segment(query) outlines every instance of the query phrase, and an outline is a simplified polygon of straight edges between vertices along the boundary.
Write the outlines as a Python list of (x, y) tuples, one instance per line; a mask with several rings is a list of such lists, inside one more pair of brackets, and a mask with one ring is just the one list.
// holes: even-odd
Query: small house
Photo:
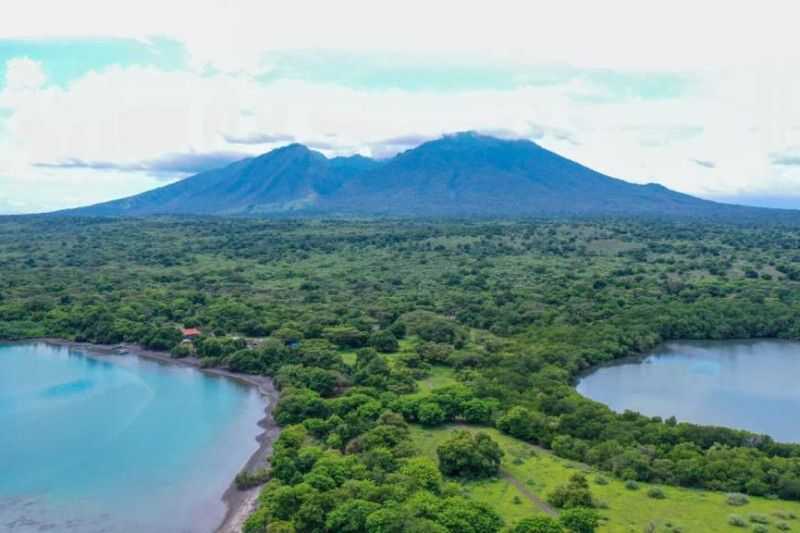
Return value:
[(181, 332), (184, 341), (191, 341), (200, 336), (202, 332), (196, 328), (181, 328)]

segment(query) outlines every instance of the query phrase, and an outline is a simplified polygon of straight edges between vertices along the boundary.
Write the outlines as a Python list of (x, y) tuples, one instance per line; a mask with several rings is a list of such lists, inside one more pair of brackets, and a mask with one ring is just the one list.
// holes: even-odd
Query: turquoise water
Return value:
[(161, 364), (129, 356), (87, 357), (83, 351), (40, 343), (17, 345), (0, 345), (0, 531), (140, 532), (213, 532), (227, 510), (221, 499), (230, 482), (258, 446), (255, 437), (260, 431), (256, 423), (263, 417), (264, 401), (254, 389), (224, 378), (209, 376), (194, 369)]
[(800, 376), (800, 343), (780, 340), (752, 340), (748, 341), (716, 341), (667, 343), (641, 360), (601, 368), (580, 380), (577, 389), (583, 395), (606, 404), (616, 411), (633, 410), (646, 415), (666, 417), (674, 416), (680, 421), (740, 428), (767, 435), (784, 442), (800, 442), (800, 427), (795, 418), (800, 406), (800, 388), (797, 381)]

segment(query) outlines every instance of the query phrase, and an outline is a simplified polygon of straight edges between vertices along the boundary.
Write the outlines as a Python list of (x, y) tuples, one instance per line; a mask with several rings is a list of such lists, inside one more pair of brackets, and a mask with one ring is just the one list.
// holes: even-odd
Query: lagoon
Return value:
[(257, 449), (258, 421), (264, 417), (265, 402), (256, 389), (225, 378), (208, 375), (192, 368), (164, 364), (128, 355), (89, 356), (84, 350), (42, 343), (0, 345), (0, 531), (130, 532), (210, 532), (220, 524), (227, 509), (221, 498), (236, 474)]
[(738, 340), (731, 341), (674, 342), (666, 344), (643, 357), (600, 368), (581, 378), (576, 388), (580, 394), (606, 404), (616, 411), (633, 410), (649, 416), (674, 417), (681, 421), (738, 428), (769, 435), (780, 442), (800, 442), (800, 427), (795, 416), (800, 407), (800, 343), (780, 340)]

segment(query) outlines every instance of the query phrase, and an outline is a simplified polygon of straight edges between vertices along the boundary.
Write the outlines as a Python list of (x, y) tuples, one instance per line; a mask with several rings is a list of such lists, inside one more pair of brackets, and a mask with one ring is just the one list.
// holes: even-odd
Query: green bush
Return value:
[(662, 499), (666, 498), (666, 496), (664, 492), (661, 488), (657, 487), (651, 487), (647, 492), (647, 496), (654, 499)]
[(777, 529), (781, 531), (787, 531), (791, 530), (791, 526), (786, 522), (780, 521), (782, 522), (777, 522), (775, 525), (776, 529)]
[(574, 508), (563, 511), (560, 515), (559, 520), (564, 527), (569, 531), (573, 533), (594, 533), (600, 522), (599, 516), (594, 510), (585, 508)]
[(764, 515), (758, 514), (750, 514), (749, 517), (749, 521), (756, 524), (762, 524), (766, 525), (770, 523), (770, 521), (768, 517)]
[(757, 525), (752, 528), (753, 533), (769, 533), (769, 529), (767, 526), (761, 525)]
[(639, 486), (637, 482), (633, 480), (629, 480), (625, 482), (624, 487), (629, 490), (638, 490)]
[(585, 477), (582, 473), (574, 473), (567, 484), (557, 487), (547, 498), (548, 502), (553, 506), (560, 509), (583, 508), (587, 508), (594, 507), (594, 501), (587, 481)]
[(601, 476), (597, 476), (594, 481), (598, 485), (608, 485), (609, 482), (608, 481), (605, 477)]
[(522, 520), (510, 529), (509, 533), (563, 533), (564, 531), (562, 525), (552, 518), (543, 516), (541, 517), (528, 518)]
[(270, 470), (266, 468), (263, 468), (253, 472), (241, 471), (235, 478), (235, 483), (238, 490), (246, 490), (263, 484), (270, 480), (271, 475)]
[(184, 358), (193, 355), (194, 351), (190, 343), (186, 342), (181, 342), (173, 347), (170, 353), (173, 358)]
[(749, 503), (749, 499), (746, 495), (739, 493), (731, 493), (727, 495), (726, 501), (728, 505), (735, 506), (741, 506), (745, 505)]

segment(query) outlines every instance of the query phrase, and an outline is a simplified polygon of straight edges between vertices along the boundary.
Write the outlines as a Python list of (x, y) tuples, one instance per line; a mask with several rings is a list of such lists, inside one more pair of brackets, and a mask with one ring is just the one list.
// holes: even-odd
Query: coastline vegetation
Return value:
[[(515, 531), (593, 531), (606, 510), (589, 496), (623, 482), (646, 485), (648, 489), (623, 491), (654, 506), (673, 504), (675, 486), (800, 501), (800, 446), (737, 430), (694, 425), (627, 412), (620, 414), (578, 395), (571, 386), (576, 376), (593, 366), (643, 352), (669, 339), (800, 338), (800, 237), (795, 228), (763, 224), (756, 226), (655, 220), (491, 221), (319, 221), (182, 218), (120, 220), (20, 217), (0, 221), (0, 339), (52, 337), (106, 344), (130, 342), (239, 372), (272, 376), (282, 393), (274, 414), (283, 431), (275, 444), (268, 481), (245, 531), (342, 531), (378, 533), (422, 531), (496, 532), (507, 526)], [(504, 438), (591, 467), (613, 480), (607, 485), (591, 483), (592, 475), (564, 481), (564, 511), (548, 520), (511, 514), (464, 489), (476, 480), (502, 475)], [(437, 457), (419, 455), (419, 430), (433, 434), (449, 423), (482, 430), (485, 438), (454, 434)], [(180, 327), (199, 327), (204, 335), (183, 348)]]

